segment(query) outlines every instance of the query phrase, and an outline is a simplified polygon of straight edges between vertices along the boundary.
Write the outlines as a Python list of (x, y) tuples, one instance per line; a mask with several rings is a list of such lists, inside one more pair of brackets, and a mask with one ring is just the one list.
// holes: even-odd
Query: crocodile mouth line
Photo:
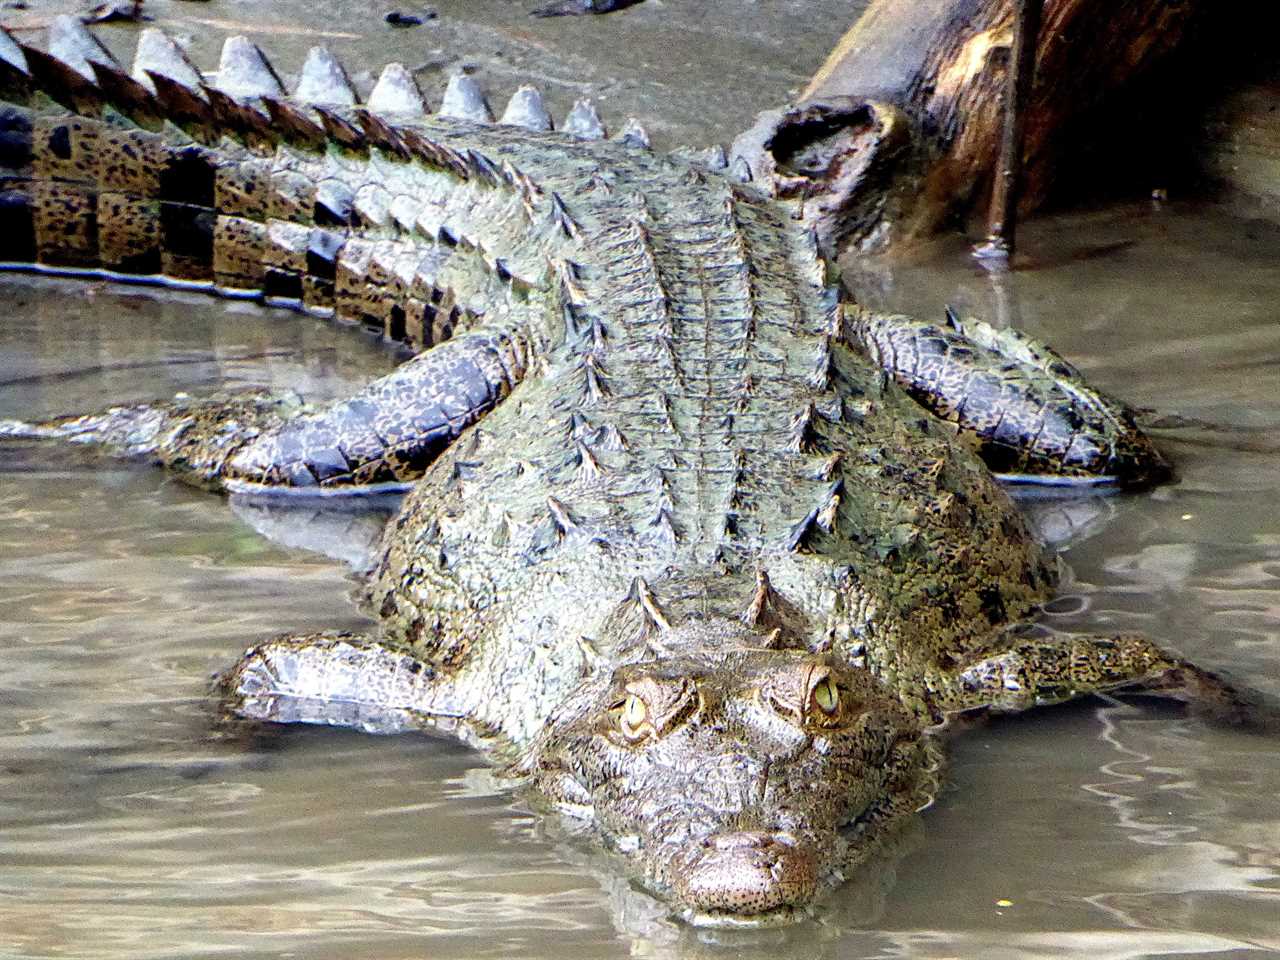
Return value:
[(811, 904), (802, 906), (786, 905), (753, 914), (740, 914), (724, 911), (697, 910), (693, 908), (685, 908), (676, 914), (678, 918), (690, 926), (702, 929), (758, 929), (791, 925), (809, 915), (811, 911)]

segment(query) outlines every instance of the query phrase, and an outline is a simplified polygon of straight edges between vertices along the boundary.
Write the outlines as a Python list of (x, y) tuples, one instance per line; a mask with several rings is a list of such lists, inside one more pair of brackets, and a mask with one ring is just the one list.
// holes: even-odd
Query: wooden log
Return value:
[[(825, 250), (875, 251), (927, 236), (948, 225), (964, 224), (989, 198), (1001, 138), (1002, 100), (1013, 32), (1014, 0), (874, 0), (793, 105), (761, 114), (754, 126), (735, 141), (732, 153), (744, 157), (755, 180), (771, 185), (779, 195), (800, 198)], [(1180, 45), (1204, 0), (1046, 0), (1036, 48), (1036, 74), (1025, 125), (1024, 176), (1020, 209), (1025, 212), (1045, 200), (1056, 173), (1058, 161), (1073, 139), (1088, 136), (1090, 119), (1107, 99), (1138, 81)]]

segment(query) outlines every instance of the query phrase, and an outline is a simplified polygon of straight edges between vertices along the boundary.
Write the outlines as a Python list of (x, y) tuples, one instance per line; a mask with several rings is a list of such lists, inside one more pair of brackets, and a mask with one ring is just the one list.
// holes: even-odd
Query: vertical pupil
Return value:
[(627, 699), (624, 711), (624, 718), (629, 726), (634, 728), (644, 721), (646, 713), (643, 703), (636, 696), (632, 696)]
[(837, 693), (829, 678), (825, 678), (814, 687), (814, 699), (818, 706), (825, 712), (830, 713), (834, 711), (837, 703)]

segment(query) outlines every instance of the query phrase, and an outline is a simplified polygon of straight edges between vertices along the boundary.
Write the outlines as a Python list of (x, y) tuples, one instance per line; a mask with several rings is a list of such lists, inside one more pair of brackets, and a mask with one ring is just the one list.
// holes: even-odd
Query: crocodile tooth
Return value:
[(402, 63), (394, 62), (385, 66), (368, 99), (367, 105), (370, 111), (380, 114), (408, 117), (418, 117), (425, 116), (428, 106), (411, 72)]
[(651, 143), (647, 132), (635, 117), (628, 119), (622, 130), (616, 135), (615, 139), (620, 142), (637, 148), (650, 149)]
[(564, 132), (581, 139), (594, 140), (605, 139), (607, 131), (592, 102), (587, 99), (581, 99), (576, 101), (572, 109), (566, 118), (564, 126)]
[(722, 171), (728, 168), (729, 163), (726, 151), (723, 145), (717, 144), (708, 148), (702, 152), (701, 156), (703, 164), (709, 169), (717, 171)]
[(224, 42), (214, 88), (235, 99), (250, 99), (263, 96), (282, 98), (286, 96), (286, 91), (279, 78), (259, 48), (244, 36), (231, 36)]
[(158, 29), (152, 27), (141, 31), (131, 70), (133, 79), (154, 93), (155, 85), (151, 75), (158, 74), (194, 92), (198, 91), (202, 80), (200, 73), (190, 62), (185, 53), (174, 40)]
[(474, 79), (464, 73), (457, 73), (450, 78), (439, 111), (440, 116), (482, 123), (493, 123), (494, 116), (485, 96)]
[(552, 119), (546, 108), (540, 91), (532, 85), (521, 85), (511, 98), (501, 120), (503, 124), (522, 127), (534, 131), (549, 131), (553, 129)]
[(314, 46), (310, 50), (304, 63), (294, 95), (296, 99), (304, 103), (340, 106), (353, 106), (358, 102), (356, 93), (344, 68), (331, 52), (322, 46)]
[(749, 183), (753, 178), (752, 173), (749, 165), (745, 157), (738, 155), (733, 160), (729, 167), (728, 176), (732, 179), (742, 183)]
[(0, 26), (0, 62), (6, 65), (11, 71), (15, 71), (25, 76), (30, 76), (30, 70), (21, 48), (9, 32)]
[(52, 20), (48, 32), (48, 50), (50, 55), (58, 59), (87, 79), (96, 82), (96, 78), (91, 66), (94, 62), (119, 69), (119, 64), (103, 45), (84, 25), (78, 18), (70, 15), (59, 15)]

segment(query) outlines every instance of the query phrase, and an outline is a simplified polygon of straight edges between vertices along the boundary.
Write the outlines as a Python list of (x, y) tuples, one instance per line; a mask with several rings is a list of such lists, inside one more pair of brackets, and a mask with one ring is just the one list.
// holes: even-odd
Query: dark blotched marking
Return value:
[(166, 165), (160, 175), (160, 199), (190, 205), (212, 208), (214, 204), (215, 163), (207, 151), (199, 147), (188, 147), (171, 154)]
[(980, 589), (978, 595), (982, 611), (992, 625), (1006, 622), (1007, 614), (1003, 596), (998, 586), (991, 585)]
[(47, 144), (49, 151), (57, 158), (61, 160), (69, 160), (72, 154), (70, 128), (64, 125), (56, 128), (49, 134)]
[(301, 300), (303, 288), (301, 275), (292, 271), (276, 269), (267, 269), (263, 281), (263, 296), (291, 300)]
[(128, 255), (110, 265), (112, 269), (121, 273), (151, 276), (162, 273), (162, 256), (158, 247), (150, 250)]
[(215, 217), (214, 211), (206, 207), (177, 203), (163, 202), (161, 206), (160, 219), (163, 250), (168, 254), (211, 266), (213, 261)]
[(345, 235), (330, 230), (316, 229), (311, 231), (306, 258), (307, 271), (309, 275), (321, 279), (332, 281), (336, 278), (336, 272), (338, 256), (346, 239)]
[(982, 459), (991, 471), (997, 473), (1010, 473), (1015, 472), (1021, 467), (1021, 450), (1001, 443), (987, 441), (980, 445), (979, 452)]
[(393, 305), (390, 309), (387, 322), (386, 335), (392, 340), (404, 340), (406, 335), (405, 311), (400, 305)]
[(346, 185), (336, 181), (328, 180), (321, 183), (317, 189), (313, 212), (313, 220), (316, 226), (346, 226), (352, 222), (354, 195)]
[(0, 190), (0, 261), (11, 262), (33, 262), (36, 257), (36, 244), (34, 222), (30, 196), (20, 190)]
[(30, 116), (24, 111), (13, 107), (0, 105), (0, 167), (16, 170), (28, 168), (32, 161), (32, 135), (33, 127)]

